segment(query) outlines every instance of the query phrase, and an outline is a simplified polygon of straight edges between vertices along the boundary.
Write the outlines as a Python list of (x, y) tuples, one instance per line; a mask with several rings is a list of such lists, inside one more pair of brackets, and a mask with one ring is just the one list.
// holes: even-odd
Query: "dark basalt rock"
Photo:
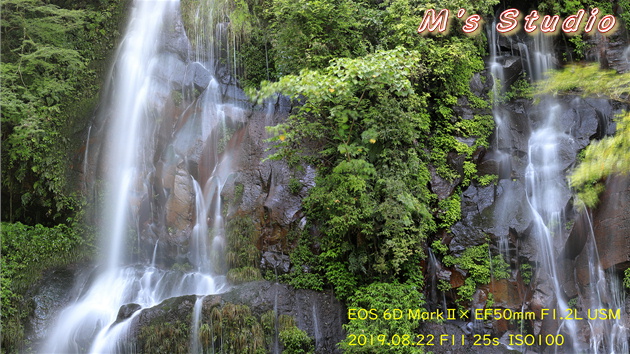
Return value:
[(510, 85), (520, 78), (523, 71), (522, 58), (519, 56), (503, 56), (497, 59), (502, 66), (504, 74), (504, 82), (502, 83), (504, 87), (510, 87)]
[(114, 325), (123, 321), (127, 319), (133, 315), (136, 312), (141, 309), (141, 305), (133, 303), (129, 304), (126, 304), (122, 306), (119, 310), (116, 320), (113, 324)]
[(162, 51), (177, 54), (181, 60), (187, 61), (191, 53), (192, 48), (186, 34), (179, 10), (177, 10), (169, 14), (164, 22), (161, 34), (162, 37), (160, 41)]
[(212, 79), (212, 75), (202, 64), (197, 62), (193, 62), (187, 66), (186, 71), (184, 78), (184, 83), (186, 86), (193, 85), (191, 86), (199, 92), (203, 92), (207, 88), (210, 83)]
[(263, 253), (260, 266), (261, 270), (266, 271), (266, 270), (270, 271), (274, 274), (284, 274), (289, 273), (290, 269), (290, 256), (276, 252), (267, 251)]
[(33, 311), (27, 324), (27, 328), (31, 334), (29, 340), (34, 341), (46, 337), (47, 329), (51, 328), (55, 315), (68, 304), (72, 297), (72, 290), (75, 279), (77, 275), (75, 271), (70, 269), (55, 269), (46, 271), (41, 281), (32, 288), (31, 292), (33, 293), (32, 300)]
[[(600, 264), (603, 269), (611, 268), (621, 271), (630, 267), (630, 216), (627, 211), (630, 210), (630, 178), (626, 176), (613, 176), (606, 182), (606, 189), (600, 198), (599, 207), (592, 211), (592, 228)], [(581, 216), (576, 223), (565, 245), (564, 253), (567, 258), (577, 255), (575, 264), (576, 268), (576, 277), (580, 286), (587, 286), (590, 282), (589, 271), (592, 266), (590, 263), (586, 245), (589, 241), (591, 224), (585, 216)]]
[(444, 179), (438, 175), (434, 167), (430, 164), (429, 169), (431, 176), (430, 185), (431, 191), (437, 195), (439, 200), (443, 200), (451, 196), (454, 190), (457, 186), (457, 184), (450, 181)]
[[(225, 293), (205, 296), (203, 300), (202, 313), (211, 313), (211, 309), (216, 306), (221, 307), (229, 303), (248, 306), (254, 316), (259, 319), (262, 314), (271, 310), (275, 310), (277, 315), (288, 315), (294, 317), (297, 327), (305, 331), (314, 341), (317, 354), (340, 353), (335, 345), (346, 337), (342, 326), (346, 321), (346, 309), (331, 293), (299, 289), (297, 290), (285, 284), (274, 283), (266, 281), (259, 281), (243, 284), (235, 287)], [(189, 321), (197, 296), (189, 295), (169, 299), (154, 307), (145, 309), (132, 319), (129, 329), (131, 341), (138, 336), (143, 327), (150, 326), (165, 322)], [(211, 320), (202, 316), (201, 322), (206, 323)]]

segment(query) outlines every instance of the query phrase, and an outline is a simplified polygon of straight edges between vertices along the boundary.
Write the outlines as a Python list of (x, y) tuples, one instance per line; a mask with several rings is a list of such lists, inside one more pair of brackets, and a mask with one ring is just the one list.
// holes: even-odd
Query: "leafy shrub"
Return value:
[(281, 343), (284, 347), (283, 354), (310, 354), (314, 353), (314, 346), (312, 338), (310, 338), (306, 332), (294, 326), (290, 327), (290, 328), (280, 331), (279, 335)]
[[(359, 319), (351, 320), (344, 327), (348, 335), (338, 346), (346, 353), (405, 353), (409, 352), (422, 353), (423, 351), (420, 347), (406, 346), (389, 347), (377, 341), (360, 346), (351, 345), (352, 335), (381, 335), (389, 341), (394, 335), (410, 335), (410, 340), (415, 342), (415, 334), (418, 330), (421, 322), (420, 316), (415, 316), (425, 312), (423, 296), (419, 287), (408, 283), (374, 283), (359, 288), (348, 298), (347, 305), (348, 309), (362, 309), (373, 310), (377, 317), (376, 319), (363, 320)], [(392, 320), (393, 309), (404, 311), (401, 319)], [(408, 315), (410, 310), (413, 316)]]
[(29, 226), (18, 223), (7, 223), (3, 222), (1, 226), (2, 248), (1, 267), (0, 271), (2, 283), (1, 293), (2, 297), (2, 348), (10, 352), (18, 349), (22, 344), (24, 321), (29, 314), (29, 309), (23, 297), (29, 286), (37, 281), (45, 269), (57, 266), (61, 266), (81, 259), (84, 255), (80, 250), (80, 246), (84, 244), (84, 240), (75, 229), (65, 225), (59, 225), (49, 228), (41, 225)]
[(501, 255), (491, 256), (488, 244), (483, 244), (478, 246), (467, 248), (460, 257), (455, 257), (449, 254), (443, 258), (444, 265), (449, 266), (457, 265), (462, 270), (468, 271), (468, 275), (464, 284), (457, 289), (458, 297), (457, 302), (461, 305), (465, 302), (470, 300), (479, 285), (484, 285), (490, 283), (491, 279), (504, 279), (509, 278), (510, 274), (509, 270), (510, 268)]

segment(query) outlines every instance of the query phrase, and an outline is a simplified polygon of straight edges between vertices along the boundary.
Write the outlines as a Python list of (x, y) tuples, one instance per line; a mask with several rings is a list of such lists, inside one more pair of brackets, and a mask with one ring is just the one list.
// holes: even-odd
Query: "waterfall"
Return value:
[(199, 336), (199, 324), (201, 320), (201, 313), (205, 296), (197, 297), (193, 310), (192, 323), (191, 322), (192, 330), (192, 334), (190, 340), (190, 352), (195, 354), (198, 353), (203, 353), (203, 350), (201, 346), (201, 342)]
[(84, 183), (87, 184), (87, 176), (89, 156), (89, 152), (90, 138), (92, 126), (90, 125), (89, 129), (88, 127), (88, 132), (86, 140), (85, 149), (83, 160), (82, 175), (83, 173)]
[[(100, 237), (102, 256), (89, 283), (80, 284), (86, 289), (82, 295), (61, 312), (39, 351), (43, 353), (84, 353), (135, 352), (134, 343), (130, 341), (132, 323), (145, 308), (153, 307), (170, 298), (186, 295), (198, 295), (191, 323), (192, 332), (191, 350), (199, 352), (198, 332), (203, 296), (227, 291), (222, 252), (226, 245), (221, 194), (223, 187), (234, 175), (232, 171), (232, 155), (228, 145), (234, 122), (244, 121), (243, 109), (234, 103), (224, 102), (219, 82), (214, 76), (213, 47), (200, 46), (204, 53), (196, 53), (196, 58), (204, 62), (190, 62), (190, 49), (180, 43), (189, 43), (184, 33), (173, 42), (181, 25), (178, 0), (136, 0), (131, 11), (130, 19), (108, 82), (101, 117), (109, 130), (101, 150), (105, 185)], [(194, 41), (202, 42), (207, 35), (195, 34)]]
[[(578, 303), (583, 310), (579, 311), (569, 305), (562, 278), (572, 279), (576, 276), (559, 252), (567, 236), (566, 224), (569, 219), (565, 214), (570, 201), (571, 193), (566, 177), (569, 166), (567, 156), (575, 156), (579, 146), (571, 134), (571, 129), (562, 121), (563, 105), (553, 97), (542, 97), (535, 111), (528, 113), (531, 132), (528, 141), (524, 177), (525, 189), (524, 202), (533, 220), (529, 232), (537, 248), (534, 301), (550, 311), (557, 311), (552, 325), (548, 325), (546, 330), (551, 330), (553, 334), (562, 334), (567, 341), (562, 348), (551, 349), (560, 351), (599, 353), (628, 353), (628, 329), (624, 327), (624, 305), (623, 290), (619, 290), (619, 280), (617, 274), (604, 272), (601, 267), (592, 227), (588, 236), (585, 250), (589, 264), (588, 286), (578, 290)], [(511, 179), (513, 183), (520, 183), (508, 173), (518, 169), (513, 166), (515, 159), (510, 156), (512, 145), (508, 131), (510, 118), (508, 110), (502, 108), (502, 102), (495, 100), (504, 93), (505, 77), (501, 60), (512, 60), (512, 56), (502, 58), (495, 31), (489, 33), (490, 45), (489, 71), (495, 81), (492, 93), (495, 99), (493, 110), (496, 126), (494, 146), (492, 158), (498, 162), (499, 179)], [(543, 80), (547, 71), (553, 68), (552, 37), (537, 34), (527, 43), (518, 43), (523, 68), (532, 82)], [(509, 203), (514, 204), (519, 192), (515, 189), (503, 189), (503, 196), (497, 199), (494, 218), (498, 220), (508, 216)], [(595, 309), (620, 310), (621, 317), (605, 320), (589, 318), (588, 314)], [(498, 248), (505, 257), (509, 256), (509, 240), (506, 235), (499, 235)], [(502, 182), (504, 187), (511, 182)]]
[[(625, 310), (625, 291), (621, 287), (619, 279), (613, 270), (609, 272), (602, 269), (596, 244), (591, 217), (587, 211), (585, 215), (588, 226), (587, 230), (588, 238), (585, 246), (587, 258), (589, 263), (588, 282), (589, 286), (585, 288), (581, 294), (582, 304), (587, 315), (582, 317), (588, 322), (590, 335), (589, 349), (591, 353), (629, 353), (628, 340), (629, 331), (625, 324), (624, 318)], [(619, 311), (620, 317), (601, 319), (599, 310), (604, 310), (608, 316), (610, 309), (614, 312)]]
[[(493, 23), (488, 32), (489, 44), (490, 50), (489, 65), (491, 77), (494, 81), (492, 87), (492, 111), (496, 126), (495, 135), (494, 147), (490, 154), (494, 155), (498, 163), (499, 178), (509, 178), (511, 169), (509, 152), (504, 151), (500, 148), (510, 139), (506, 133), (508, 129), (507, 123), (509, 118), (508, 112), (502, 109), (499, 101), (504, 92), (505, 77), (503, 67), (499, 60), (499, 46), (495, 23)], [(499, 251), (506, 261), (510, 259), (508, 234), (501, 234), (499, 240)], [(498, 220), (505, 219), (508, 210), (507, 205), (499, 205), (496, 209), (494, 217)], [(514, 199), (510, 196), (506, 196), (498, 201), (499, 204), (511, 203)], [(512, 193), (509, 189), (507, 193)]]

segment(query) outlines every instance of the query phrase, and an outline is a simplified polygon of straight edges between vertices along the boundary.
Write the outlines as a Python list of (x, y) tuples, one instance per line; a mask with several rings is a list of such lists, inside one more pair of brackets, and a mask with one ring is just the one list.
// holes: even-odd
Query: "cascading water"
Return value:
[[(589, 234), (585, 245), (586, 255), (589, 263), (588, 286), (582, 289), (580, 295), (583, 307), (587, 309), (586, 314), (583, 318), (588, 321), (589, 329), (589, 353), (629, 353), (628, 338), (629, 331), (625, 324), (624, 318), (625, 308), (625, 291), (621, 288), (618, 276), (612, 271), (604, 271), (601, 266), (590, 215), (586, 212), (584, 216), (587, 220), (588, 227), (585, 231)], [(600, 310), (604, 310), (606, 316), (619, 313), (617, 317), (602, 319)]]
[[(183, 63), (173, 55), (164, 39), (176, 29), (179, 4), (177, 0), (137, 0), (108, 85), (110, 91), (104, 115), (108, 128), (106, 144), (103, 150), (106, 189), (101, 233), (103, 256), (91, 283), (80, 285), (85, 289), (79, 298), (62, 312), (39, 351), (47, 353), (84, 353), (134, 352), (134, 344), (125, 339), (133, 319), (145, 308), (154, 306), (169, 298), (186, 295), (202, 295), (196, 303), (191, 328), (198, 332), (203, 296), (222, 292), (227, 288), (222, 257), (225, 242), (221, 200), (221, 189), (232, 176), (232, 164), (227, 146), (229, 128), (225, 121), (227, 116), (234, 121), (242, 118), (242, 110), (233, 104), (223, 103), (219, 85), (210, 71), (205, 70), (214, 66), (212, 51), (205, 57), (206, 61), (186, 64), (185, 70), (178, 70), (176, 63)], [(191, 339), (191, 350), (199, 351), (199, 343), (194, 332)], [(185, 267), (160, 268), (172, 263), (190, 263)], [(184, 81), (180, 88), (172, 89), (178, 74)], [(184, 100), (193, 104), (178, 111), (177, 107)], [(209, 77), (207, 87), (201, 86), (205, 71)], [(165, 258), (170, 246), (171, 259)], [(164, 118), (175, 117), (174, 124)], [(191, 218), (186, 218), (189, 203)]]
[(191, 341), (190, 345), (190, 349), (191, 353), (196, 353), (203, 352), (201, 345), (201, 342), (199, 338), (199, 325), (201, 318), (201, 314), (203, 303), (204, 296), (202, 296), (197, 298), (193, 309), (192, 324), (191, 322), (192, 330), (192, 335), (190, 341)]
[[(506, 133), (506, 127), (509, 114), (500, 108), (499, 99), (504, 93), (505, 76), (502, 65), (498, 62), (499, 43), (496, 30), (489, 30), (490, 46), (490, 52), (489, 65), (491, 76), (494, 81), (492, 88), (493, 107), (492, 110), (496, 126), (495, 135), (494, 148), (490, 153), (494, 155), (498, 163), (499, 178), (509, 178), (508, 172), (510, 169), (510, 154), (501, 149), (504, 141), (508, 141), (509, 137)], [(513, 199), (511, 195), (507, 195), (498, 201), (499, 205), (496, 209), (496, 214), (494, 217), (498, 220), (506, 219), (506, 213), (508, 209), (506, 203), (511, 203)], [(499, 251), (505, 259), (509, 259), (509, 242), (507, 234), (501, 234), (499, 241)], [(490, 28), (494, 29), (496, 27), (494, 22)], [(511, 193), (511, 189), (508, 189), (506, 193)]]
[[(534, 295), (544, 308), (557, 311), (556, 324), (549, 327), (557, 334), (562, 334), (568, 342), (562, 347), (555, 347), (552, 351), (567, 353), (589, 352), (596, 353), (628, 353), (627, 332), (622, 318), (604, 320), (587, 318), (588, 309), (620, 309), (620, 313), (624, 313), (623, 291), (619, 291), (617, 275), (605, 273), (601, 268), (592, 229), (589, 236), (586, 247), (589, 262), (588, 287), (579, 293), (582, 320), (571, 319), (581, 315), (569, 316), (575, 310), (569, 306), (563, 286), (560, 281), (568, 271), (573, 278), (572, 269), (563, 269), (558, 250), (566, 233), (567, 218), (565, 212), (571, 194), (566, 178), (568, 155), (574, 154), (578, 149), (576, 142), (561, 121), (562, 107), (553, 97), (543, 97), (531, 117), (531, 132), (527, 145), (525, 176), (525, 200), (533, 219), (531, 233), (537, 246), (537, 260), (536, 291)], [(523, 66), (533, 82), (544, 79), (545, 72), (552, 69), (551, 37), (539, 35), (533, 38), (530, 45), (518, 42), (518, 50), (521, 54)], [(504, 172), (512, 170), (509, 154), (501, 151), (501, 146), (511, 146), (503, 141), (509, 138), (507, 122), (509, 118), (499, 105), (495, 104), (493, 109), (496, 125), (495, 158), (499, 163), (500, 179), (512, 178)], [(499, 47), (496, 35), (491, 33), (491, 45), (490, 70), (495, 80), (493, 94), (495, 98), (503, 94), (504, 74), (499, 59)], [(508, 188), (497, 202), (495, 219), (505, 217), (507, 207), (501, 207), (502, 202), (514, 203), (513, 191)], [(508, 239), (503, 236), (499, 241), (499, 249), (504, 255), (509, 256)], [(582, 327), (584, 322), (588, 323), (588, 337), (584, 336)]]

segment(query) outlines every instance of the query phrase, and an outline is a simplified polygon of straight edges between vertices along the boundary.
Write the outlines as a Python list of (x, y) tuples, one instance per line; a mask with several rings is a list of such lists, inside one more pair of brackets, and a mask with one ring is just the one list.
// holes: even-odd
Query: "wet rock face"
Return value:
[[(490, 140), (492, 145), (479, 159), (478, 170), (481, 175), (498, 174), (498, 182), (488, 186), (470, 185), (462, 194), (462, 219), (451, 227), (451, 235), (446, 238), (451, 253), (457, 256), (469, 248), (487, 242), (489, 236), (491, 248), (505, 241), (508, 257), (507, 262), (512, 265), (513, 279), (492, 282), (488, 289), (494, 296), (494, 307), (518, 310), (525, 304), (533, 311), (548, 307), (556, 301), (555, 291), (548, 286), (553, 280), (536, 273), (536, 265), (541, 257), (533, 213), (527, 199), (528, 188), (526, 176), (529, 163), (540, 165), (544, 160), (545, 144), (555, 144), (558, 160), (554, 168), (566, 174), (575, 166), (577, 153), (592, 141), (612, 133), (614, 125), (612, 119), (618, 109), (607, 100), (564, 97), (556, 103), (542, 101), (538, 107), (524, 99), (513, 100), (497, 109), (501, 123)], [(626, 269), (630, 264), (630, 236), (630, 222), (624, 212), (630, 207), (629, 184), (627, 179), (624, 185), (615, 187), (610, 184), (601, 207), (593, 213), (596, 242), (603, 268)], [(578, 296), (579, 289), (589, 286), (589, 262), (585, 254), (584, 227), (589, 225), (578, 220), (573, 228), (573, 234), (569, 237), (571, 229), (568, 224), (558, 228), (558, 234), (554, 234), (554, 246), (557, 251), (556, 259), (565, 258), (565, 263), (557, 262), (558, 278), (565, 300)], [(559, 186), (553, 199), (557, 205), (541, 205), (542, 209), (563, 211), (565, 217), (570, 221), (574, 216), (571, 191), (566, 184), (566, 180), (562, 176), (555, 180), (544, 181)], [(543, 141), (545, 134), (531, 134), (545, 128), (547, 115), (553, 109), (557, 114), (557, 128), (561, 129), (554, 141)], [(533, 328), (536, 333), (555, 333), (559, 324), (555, 321), (535, 322)], [(526, 263), (534, 265), (535, 280), (530, 284), (524, 284), (519, 266)], [(508, 329), (503, 323), (495, 322), (495, 333), (502, 334)], [(456, 272), (450, 276), (450, 284), (457, 285), (462, 282), (456, 278)], [(441, 191), (431, 185), (435, 192)]]
[(162, 46), (162, 51), (176, 54), (182, 60), (187, 61), (191, 55), (192, 48), (186, 34), (180, 13), (178, 11), (170, 14), (170, 16), (166, 19), (162, 33), (160, 42)]
[(166, 204), (166, 221), (169, 226), (168, 237), (177, 243), (181, 243), (181, 239), (187, 237), (181, 234), (190, 229), (193, 219), (193, 211), (195, 200), (194, 192), (191, 178), (187, 171), (179, 168), (174, 177), (172, 186), (169, 186), (171, 191)]
[(122, 306), (119, 310), (116, 320), (114, 323), (114, 325), (123, 321), (127, 319), (133, 315), (136, 312), (142, 308), (139, 304), (132, 303), (130, 304), (126, 304)]
[(600, 257), (600, 262), (603, 269), (607, 269), (611, 267), (616, 267), (624, 269), (630, 266), (630, 228), (630, 215), (627, 210), (630, 210), (630, 176), (613, 176), (606, 184), (606, 190), (600, 200), (600, 206), (595, 211), (593, 215), (593, 227), (597, 246)]
[[(604, 270), (609, 269), (624, 270), (630, 266), (630, 216), (627, 211), (630, 210), (630, 178), (626, 176), (613, 176), (606, 183), (606, 189), (601, 196), (599, 206), (592, 213), (592, 228), (601, 266)], [(565, 255), (576, 257), (576, 276), (580, 286), (587, 286), (590, 282), (589, 272), (592, 265), (589, 258), (586, 245), (589, 241), (591, 225), (586, 217), (580, 217), (574, 227), (565, 247)]]
[(273, 274), (285, 274), (289, 273), (290, 269), (290, 256), (277, 252), (266, 251), (262, 254), (261, 263), (260, 267), (262, 271), (269, 271)]
[[(493, 173), (499, 176), (498, 184), (484, 187), (471, 186), (462, 194), (462, 219), (451, 228), (454, 236), (450, 246), (452, 252), (458, 254), (468, 247), (483, 243), (485, 232), (494, 238), (509, 237), (513, 245), (509, 248), (516, 249), (516, 239), (527, 239), (533, 216), (527, 203), (525, 180), (525, 171), (529, 161), (528, 156), (530, 152), (534, 163), (539, 156), (534, 149), (530, 151), (530, 138), (531, 132), (541, 126), (547, 112), (523, 100), (516, 100), (503, 107), (506, 120), (504, 126), (498, 127), (495, 135), (496, 149), (485, 153), (479, 163), (479, 170), (481, 174)], [(559, 112), (559, 125), (565, 128), (565, 133), (556, 144), (560, 161), (559, 170), (567, 171), (575, 165), (577, 152), (584, 147), (601, 132), (609, 132), (609, 117), (613, 116), (614, 109), (607, 100), (569, 98), (553, 109)], [(552, 207), (556, 209), (570, 209), (571, 190), (564, 188), (563, 193), (556, 198), (562, 205)], [(528, 254), (533, 255), (536, 251), (524, 249)], [(526, 242), (519, 246), (527, 247)], [(557, 181), (559, 185), (565, 181)]]
[(200, 92), (204, 91), (208, 86), (212, 78), (210, 73), (201, 63), (195, 62), (191, 64), (186, 68), (186, 72), (184, 76), (184, 84), (186, 87), (191, 86)]
[[(204, 297), (201, 311), (201, 324), (212, 323), (210, 318), (214, 308), (221, 308), (229, 304), (243, 305), (247, 306), (256, 320), (260, 320), (262, 315), (272, 310), (276, 311), (277, 316), (286, 315), (293, 317), (298, 328), (305, 331), (315, 342), (316, 353), (328, 354), (340, 352), (335, 345), (346, 337), (342, 327), (346, 317), (346, 308), (329, 293), (323, 293), (307, 290), (296, 290), (284, 284), (273, 283), (265, 281), (259, 281), (238, 286), (225, 293), (217, 295), (209, 295)], [(197, 297), (192, 295), (169, 299), (154, 307), (145, 309), (133, 319), (130, 328), (130, 338), (137, 338), (144, 328), (165, 322), (174, 322), (192, 318), (192, 313)], [(269, 353), (273, 348), (268, 348)]]
[(32, 285), (25, 296), (25, 299), (30, 299), (31, 310), (27, 321), (24, 323), (26, 339), (31, 343), (31, 348), (38, 348), (41, 343), (47, 336), (54, 327), (55, 321), (60, 312), (67, 306), (82, 295), (85, 290), (85, 286), (93, 280), (94, 272), (94, 268), (87, 264), (73, 264), (66, 267), (46, 270), (43, 274), (40, 280)]
[(56, 315), (72, 298), (72, 289), (76, 274), (73, 270), (67, 269), (48, 270), (38, 285), (36, 285), (32, 291), (35, 295), (31, 297), (34, 309), (27, 325), (27, 329), (30, 329), (30, 333), (29, 340), (36, 341), (45, 338), (48, 329), (51, 325)]
[[(228, 218), (250, 216), (259, 234), (258, 249), (268, 256), (262, 260), (263, 268), (283, 273), (288, 268), (287, 255), (290, 250), (285, 241), (285, 236), (291, 227), (295, 227), (303, 217), (302, 200), (307, 194), (309, 188), (314, 185), (315, 169), (306, 165), (301, 173), (290, 168), (284, 161), (262, 161), (271, 153), (266, 150), (271, 146), (263, 141), (269, 137), (264, 127), (281, 123), (288, 114), (290, 107), (282, 97), (275, 102), (270, 102), (259, 110), (253, 111), (247, 124), (239, 131), (240, 143), (234, 152), (239, 161), (236, 167), (236, 177), (225, 185), (223, 197), (229, 203)], [(298, 181), (301, 186), (300, 190), (292, 190), (289, 186), (291, 179)]]

